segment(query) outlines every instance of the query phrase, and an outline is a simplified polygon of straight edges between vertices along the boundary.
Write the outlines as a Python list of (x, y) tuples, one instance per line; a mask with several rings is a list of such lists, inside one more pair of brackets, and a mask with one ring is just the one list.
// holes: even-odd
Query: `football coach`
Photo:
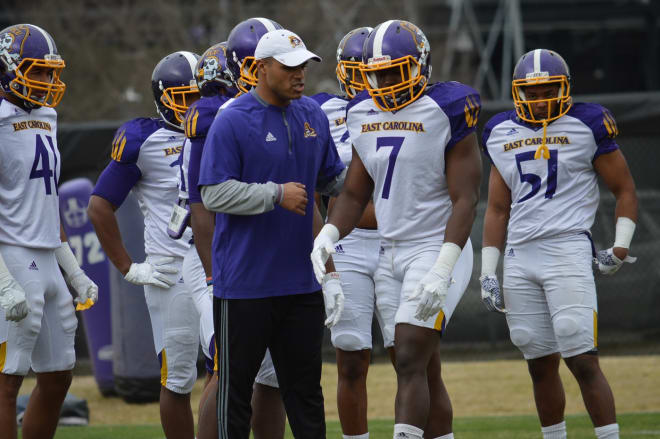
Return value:
[(329, 315), (326, 324), (335, 324), (342, 307), (341, 287), (324, 287), (325, 299), (315, 278), (309, 256), (313, 243), (312, 227), (315, 191), (336, 197), (341, 189), (346, 171), (338, 156), (325, 115), (316, 102), (303, 95), (308, 60), (321, 61), (318, 56), (307, 50), (302, 40), (291, 31), (281, 29), (264, 33), (255, 50), (258, 85), (248, 93), (239, 97), (216, 117), (208, 134), (203, 155), (199, 182), (201, 195), (206, 208), (217, 213), (212, 247), (214, 298), (214, 322), (218, 348), (219, 385), (218, 390), (218, 425), (220, 438), (249, 439), (252, 386), (266, 349), (270, 349), (291, 429), (296, 438), (325, 438), (324, 404), (320, 382), (324, 311)]

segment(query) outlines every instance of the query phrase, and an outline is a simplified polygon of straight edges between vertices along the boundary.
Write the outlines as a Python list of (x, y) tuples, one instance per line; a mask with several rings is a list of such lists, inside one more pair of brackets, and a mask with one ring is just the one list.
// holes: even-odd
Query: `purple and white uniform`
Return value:
[(183, 258), (190, 246), (191, 233), (188, 229), (180, 240), (171, 239), (166, 232), (172, 208), (178, 197), (177, 175), (179, 170), (179, 157), (184, 139), (184, 133), (169, 128), (161, 119), (137, 118), (124, 124), (117, 130), (112, 147), (112, 159), (97, 181), (93, 194), (105, 199), (115, 206), (120, 206), (130, 191), (134, 193), (144, 217), (144, 236), (147, 261), (167, 256), (176, 258), (174, 264), (179, 271), (171, 276), (177, 282), (168, 289), (145, 285), (145, 295), (150, 314), (156, 351), (161, 362), (162, 385), (177, 393), (190, 393), (196, 377), (197, 344), (199, 337), (199, 317), (192, 299), (181, 278), (181, 269)]
[(7, 374), (24, 375), (32, 368), (36, 373), (69, 370), (75, 365), (74, 339), (77, 323), (71, 295), (62, 276), (54, 251), (61, 246), (58, 189), (61, 161), (57, 145), (57, 113), (53, 108), (39, 107), (28, 112), (0, 97), (0, 251), (10, 273), (26, 293), (26, 300), (31, 310), (21, 322), (6, 321), (4, 310), (0, 309), (0, 372)]
[(413, 317), (419, 301), (408, 299), (414, 288), (434, 264), (444, 240), (444, 230), (452, 210), (445, 173), (445, 158), (448, 151), (458, 142), (475, 131), (481, 99), (475, 90), (456, 82), (445, 82), (429, 86), (423, 95), (412, 103), (395, 112), (380, 111), (366, 91), (359, 94), (348, 104), (347, 125), (352, 142), (374, 184), (373, 196), (382, 248), (376, 279), (376, 293), (377, 307), (385, 316), (387, 337), (393, 337), (395, 323), (407, 323), (443, 331), (467, 286), (472, 270), (472, 248), (469, 239), (451, 274), (454, 280), (449, 289), (445, 306), (436, 316), (424, 322)]
[(511, 192), (511, 207), (506, 248), (504, 254), (504, 296), (511, 339), (528, 360), (559, 352), (566, 358), (592, 350), (597, 346), (596, 333), (597, 311), (596, 294), (592, 268), (592, 247), (589, 235), (599, 201), (599, 191), (593, 161), (601, 155), (615, 151), (618, 147), (614, 139), (617, 133), (615, 120), (608, 110), (597, 104), (575, 103), (565, 115), (547, 125), (546, 142), (550, 152), (549, 159), (534, 159), (535, 152), (543, 140), (542, 125), (526, 123), (517, 118), (515, 111), (504, 112), (493, 117), (485, 126), (482, 147)]

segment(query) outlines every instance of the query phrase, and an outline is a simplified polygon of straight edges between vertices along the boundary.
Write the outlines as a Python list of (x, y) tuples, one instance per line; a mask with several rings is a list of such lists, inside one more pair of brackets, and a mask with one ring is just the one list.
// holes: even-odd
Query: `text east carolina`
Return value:
[(46, 130), (47, 131), (51, 131), (51, 127), (48, 122), (33, 120), (24, 121), (13, 123), (14, 131), (18, 131), (23, 130), (30, 128)]
[(425, 132), (424, 127), (422, 122), (400, 122), (378, 122), (374, 123), (362, 124), (362, 133), (376, 131), (400, 130), (405, 131), (421, 132)]
[[(534, 138), (527, 138), (503, 144), (504, 151), (508, 151), (525, 146), (538, 145), (542, 144), (542, 137), (538, 137)], [(567, 136), (555, 136), (551, 137), (546, 137), (546, 144), (560, 144), (558, 145), (571, 144)]]

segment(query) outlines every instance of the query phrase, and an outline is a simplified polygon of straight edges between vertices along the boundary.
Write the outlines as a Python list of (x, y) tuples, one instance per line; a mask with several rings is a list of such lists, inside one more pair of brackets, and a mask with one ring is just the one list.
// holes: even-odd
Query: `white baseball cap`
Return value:
[(254, 55), (256, 60), (272, 58), (289, 67), (296, 67), (311, 59), (320, 62), (321, 58), (315, 54), (307, 50), (305, 44), (299, 36), (289, 30), (283, 29), (277, 29), (265, 33), (260, 39), (256, 47)]

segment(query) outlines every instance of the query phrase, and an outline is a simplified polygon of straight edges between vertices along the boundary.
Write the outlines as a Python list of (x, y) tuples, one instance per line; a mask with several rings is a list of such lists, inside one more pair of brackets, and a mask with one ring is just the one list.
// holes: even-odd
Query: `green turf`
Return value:
[[(533, 416), (516, 416), (512, 417), (479, 417), (459, 418), (455, 419), (454, 432), (457, 439), (524, 439), (541, 437), (539, 421)], [(164, 439), (161, 427), (157, 425), (151, 426), (120, 426), (62, 427), (57, 430), (56, 439), (105, 439), (110, 438), (135, 439)], [(660, 438), (660, 412), (654, 413), (641, 413), (619, 414), (618, 421), (621, 427), (621, 438), (640, 439)], [(568, 435), (571, 439), (594, 438), (594, 430), (587, 415), (567, 416)], [(392, 439), (393, 420), (373, 420), (369, 422), (370, 428), (370, 439)], [(328, 421), (327, 426), (327, 438), (342, 438), (338, 421)], [(289, 430), (285, 439), (293, 438)]]

